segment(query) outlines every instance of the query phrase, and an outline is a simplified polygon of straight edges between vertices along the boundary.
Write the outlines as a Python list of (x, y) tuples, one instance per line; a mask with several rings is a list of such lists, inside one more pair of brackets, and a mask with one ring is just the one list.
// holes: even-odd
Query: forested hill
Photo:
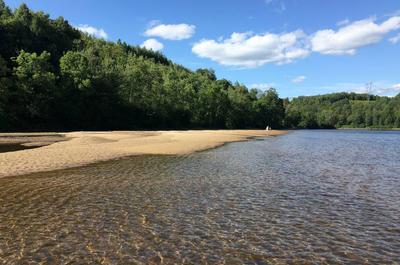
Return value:
[(302, 128), (355, 126), (356, 127), (400, 127), (399, 98), (373, 97), (367, 99), (358, 99), (356, 94), (340, 94), (311, 97), (302, 97), (291, 100), (281, 99), (274, 89), (261, 92), (227, 80), (218, 80), (212, 70), (202, 69), (192, 71), (174, 63), (161, 54), (121, 42), (113, 43), (86, 35), (75, 29), (63, 18), (52, 19), (42, 12), (33, 12), (25, 4), (13, 11), (0, 0), (0, 131), (37, 130), (64, 130), (139, 129), (222, 128), (264, 128), (267, 124), (275, 128), (287, 127)]
[(325, 95), (302, 97), (294, 98), (286, 107), (285, 126), (295, 128), (341, 128), (345, 127), (354, 128), (400, 128), (400, 93), (394, 98), (374, 96), (365, 94), (345, 93), (334, 93)]
[(266, 123), (274, 127), (281, 127), (284, 116), (283, 101), (273, 89), (261, 94), (258, 90), (249, 90), (239, 83), (233, 84), (226, 80), (217, 80), (213, 71), (203, 69), (193, 72), (168, 60), (162, 54), (119, 42), (113, 43), (87, 36), (75, 29), (63, 18), (52, 20), (45, 13), (30, 11), (25, 4), (12, 11), (0, 0), (0, 82), (1, 86), (0, 118), (1, 130), (58, 130), (91, 129), (223, 128), (265, 127)]

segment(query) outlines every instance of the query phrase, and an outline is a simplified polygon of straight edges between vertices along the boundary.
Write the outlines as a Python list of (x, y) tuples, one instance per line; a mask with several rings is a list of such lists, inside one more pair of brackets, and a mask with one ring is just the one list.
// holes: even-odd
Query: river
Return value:
[(0, 264), (33, 264), (42, 262), (48, 264), (147, 264), (151, 263), (222, 264), (399, 264), (400, 258), (400, 132), (390, 132), (339, 130), (306, 130), (290, 132), (286, 135), (247, 142), (232, 143), (218, 148), (185, 156), (139, 156), (120, 159), (77, 168), (0, 179)]

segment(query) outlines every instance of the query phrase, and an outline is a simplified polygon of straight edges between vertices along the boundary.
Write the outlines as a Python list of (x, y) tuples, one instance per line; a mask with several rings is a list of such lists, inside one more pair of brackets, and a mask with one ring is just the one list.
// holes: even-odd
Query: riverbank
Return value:
[[(52, 140), (57, 140), (48, 145), (37, 148), (5, 153), (0, 153), (0, 177), (20, 175), (37, 172), (48, 171), (86, 165), (91, 163), (109, 160), (126, 156), (148, 154), (173, 155), (183, 155), (216, 147), (231, 142), (242, 141), (257, 137), (277, 136), (287, 133), (287, 131), (273, 130), (268, 131), (262, 130), (203, 130), (199, 131), (123, 131), (101, 132), (90, 132), (52, 133), (51, 135), (41, 134), (1, 134), (0, 137), (3, 142), (20, 142), (31, 138), (31, 143), (39, 143), (35, 137), (51, 137)], [(29, 144), (28, 140), (25, 144)]]
[(360, 128), (344, 127), (340, 127), (336, 129), (341, 130), (357, 130), (374, 131), (400, 131), (400, 128)]

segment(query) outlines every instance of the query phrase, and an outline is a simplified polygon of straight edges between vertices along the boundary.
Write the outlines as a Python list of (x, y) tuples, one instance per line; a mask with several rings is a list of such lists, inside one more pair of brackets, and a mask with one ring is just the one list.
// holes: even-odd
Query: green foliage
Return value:
[(160, 53), (119, 41), (116, 43), (94, 38), (75, 29), (63, 18), (52, 19), (42, 12), (33, 12), (24, 4), (15, 10), (9, 8), (0, 0), (0, 130), (62, 130), (85, 129), (139, 129), (198, 128), (264, 128), (268, 125), (274, 128), (288, 127), (299, 128), (330, 128), (346, 126), (363, 127), (400, 127), (400, 97), (388, 98), (365, 95), (341, 93), (312, 97), (301, 97), (290, 100), (280, 98), (274, 89), (263, 92), (223, 79), (218, 80), (213, 69), (200, 69), (191, 71), (173, 62)]
[(345, 93), (334, 93), (334, 94), (306, 97), (301, 97), (293, 99), (289, 104), (286, 109), (285, 126), (295, 128), (338, 128), (342, 127), (359, 128), (398, 128), (400, 117), (400, 108), (399, 95), (393, 98), (373, 96), (365, 94)]
[(16, 66), (14, 69), (15, 82), (17, 85), (9, 96), (19, 103), (14, 107), (18, 107), (16, 114), (18, 119), (33, 121), (50, 119), (51, 109), (51, 103), (53, 102), (55, 89), (55, 75), (52, 71), (52, 67), (50, 63), (50, 55), (48, 52), (44, 52), (39, 55), (35, 53), (29, 53), (22, 51), (15, 60)]
[(74, 29), (62, 18), (53, 19), (41, 12), (32, 12), (25, 4), (13, 11), (0, 2), (1, 17), (0, 24), (0, 35), (3, 40), (0, 44), (0, 53), (1, 91), (0, 112), (3, 130), (16, 129), (121, 129), (144, 128), (230, 128), (266, 127), (266, 123), (274, 127), (282, 126), (281, 101), (276, 93), (261, 94), (254, 90), (249, 92), (247, 88), (239, 84), (234, 85), (226, 80), (218, 80), (213, 69), (200, 69), (194, 72), (172, 62), (159, 52), (155, 52), (136, 46), (132, 46), (120, 41), (113, 43), (91, 37)]
[[(0, 56), (0, 128), (5, 129), (9, 128), (8, 127), (7, 120), (7, 115), (5, 111), (5, 108), (7, 104), (7, 100), (8, 94), (7, 94), (11, 86), (11, 80), (9, 77), (10, 70), (8, 69), (6, 61)], [(1, 1), (0, 3), (0, 8), (1, 6)]]
[(197, 72), (196, 73), (201, 75), (207, 78), (212, 81), (216, 81), (217, 79), (215, 73), (216, 72), (212, 69), (199, 69), (195, 71)]
[[(279, 98), (277, 91), (272, 88), (267, 90), (256, 103), (258, 112), (258, 121), (265, 121), (266, 124), (274, 128), (278, 128), (282, 127), (282, 123), (284, 118), (285, 111), (284, 109), (283, 100)], [(263, 124), (259, 124), (260, 128)]]
[(32, 12), (24, 3), (12, 13), (8, 8), (2, 8), (0, 3), (0, 9), (7, 10), (2, 12), (0, 23), (0, 55), (7, 59), (17, 56), (19, 51), (23, 50), (30, 52), (42, 53), (44, 50), (51, 54), (51, 61), (54, 66), (57, 66), (59, 58), (68, 50), (73, 49), (73, 41), (80, 38), (80, 33), (69, 25), (62, 17), (55, 20), (51, 20), (48, 15), (41, 12)]

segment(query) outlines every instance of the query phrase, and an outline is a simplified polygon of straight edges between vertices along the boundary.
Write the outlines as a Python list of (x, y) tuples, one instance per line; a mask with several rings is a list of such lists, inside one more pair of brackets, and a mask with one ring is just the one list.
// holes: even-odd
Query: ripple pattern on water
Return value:
[(230, 144), (220, 148), (186, 156), (147, 156), (127, 158), (78, 168), (11, 178), (0, 179), (0, 264), (153, 264), (163, 263), (214, 264), (400, 264), (400, 133), (393, 132), (317, 131), (297, 131), (284, 136), (256, 141)]

